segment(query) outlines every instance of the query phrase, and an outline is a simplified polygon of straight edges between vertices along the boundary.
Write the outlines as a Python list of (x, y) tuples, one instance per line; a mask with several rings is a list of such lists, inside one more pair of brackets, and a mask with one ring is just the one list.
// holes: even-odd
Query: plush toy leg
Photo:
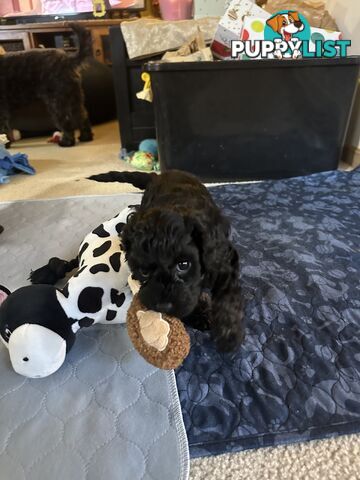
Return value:
[(32, 284), (48, 284), (52, 285), (56, 284), (59, 280), (65, 277), (66, 273), (70, 272), (79, 266), (79, 262), (78, 257), (70, 261), (63, 260), (56, 257), (54, 257), (49, 260), (48, 264), (33, 271), (31, 271), (29, 278)]

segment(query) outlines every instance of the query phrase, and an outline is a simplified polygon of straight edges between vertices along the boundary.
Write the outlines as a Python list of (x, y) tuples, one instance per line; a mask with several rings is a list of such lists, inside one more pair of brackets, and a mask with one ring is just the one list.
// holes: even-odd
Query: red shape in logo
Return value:
[(247, 40), (249, 39), (249, 32), (245, 29), (243, 29), (242, 34), (242, 40), (246, 41)]

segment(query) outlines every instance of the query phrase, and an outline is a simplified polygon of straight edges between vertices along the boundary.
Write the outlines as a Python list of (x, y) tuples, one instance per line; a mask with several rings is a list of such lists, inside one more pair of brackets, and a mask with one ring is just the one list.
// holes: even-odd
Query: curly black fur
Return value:
[[(133, 277), (141, 282), (140, 298), (146, 307), (174, 315), (197, 328), (206, 328), (208, 323), (220, 350), (229, 351), (235, 349), (240, 343), (243, 337), (243, 308), (241, 290), (239, 283), (239, 272), (238, 255), (229, 238), (229, 225), (207, 190), (194, 176), (175, 170), (158, 175), (135, 172), (111, 172), (90, 178), (99, 181), (123, 181), (146, 187), (140, 207), (130, 216), (122, 234), (122, 242)], [(200, 322), (197, 313), (203, 311), (201, 294), (205, 291), (211, 291), (211, 311), (206, 311), (211, 317)], [(178, 264), (185, 261), (190, 263), (189, 271), (179, 271)]]
[(71, 55), (57, 49), (35, 49), (23, 52), (8, 53), (0, 57), (0, 133), (5, 133), (11, 140), (11, 113), (16, 108), (29, 102), (30, 99), (37, 98), (44, 102), (57, 128), (64, 133), (59, 144), (63, 146), (73, 146), (75, 142), (74, 130), (80, 129), (79, 141), (91, 141), (93, 137), (90, 124), (85, 106), (80, 74), (80, 67), (87, 57), (91, 55), (91, 45), (90, 34), (78, 24), (72, 23), (69, 25), (77, 35), (79, 47), (77, 52)]

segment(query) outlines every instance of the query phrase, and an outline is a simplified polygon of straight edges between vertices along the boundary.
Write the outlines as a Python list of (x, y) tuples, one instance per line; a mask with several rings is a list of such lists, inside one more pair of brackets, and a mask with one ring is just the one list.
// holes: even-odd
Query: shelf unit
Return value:
[[(62, 48), (69, 51), (74, 51), (76, 48), (75, 38), (71, 30), (67, 26), (67, 22), (57, 22), (0, 26), (0, 45), (7, 51), (16, 51), (27, 50), (35, 48)], [(109, 28), (112, 26), (119, 26), (121, 22), (120, 18), (115, 20), (86, 20), (78, 22), (91, 32), (93, 53), (94, 58), (103, 63), (111, 64), (111, 59), (109, 35)]]

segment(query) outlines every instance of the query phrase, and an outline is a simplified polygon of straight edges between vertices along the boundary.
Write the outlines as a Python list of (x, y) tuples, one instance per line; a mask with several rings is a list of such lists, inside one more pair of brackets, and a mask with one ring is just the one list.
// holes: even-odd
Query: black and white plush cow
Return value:
[(120, 242), (121, 231), (132, 209), (128, 207), (111, 220), (105, 222), (88, 234), (80, 246), (78, 257), (79, 267), (77, 271), (69, 280), (62, 291), (51, 285), (32, 285), (20, 288), (11, 294), (5, 287), (0, 287), (0, 338), (9, 350), (11, 363), (16, 372), (27, 377), (45, 377), (55, 372), (63, 364), (66, 354), (74, 344), (76, 332), (83, 327), (88, 327), (96, 323), (122, 323), (126, 321), (126, 315), (132, 296), (128, 281), (130, 273)]
[(75, 331), (83, 326), (88, 326), (94, 323), (125, 323), (127, 310), (132, 299), (132, 295), (128, 283), (128, 279), (130, 272), (125, 257), (120, 245), (120, 234), (128, 216), (131, 212), (131, 208), (126, 208), (117, 216), (102, 224), (86, 236), (79, 249), (79, 270), (69, 280), (62, 291), (57, 291), (57, 299), (68, 317), (76, 321), (71, 327)]

